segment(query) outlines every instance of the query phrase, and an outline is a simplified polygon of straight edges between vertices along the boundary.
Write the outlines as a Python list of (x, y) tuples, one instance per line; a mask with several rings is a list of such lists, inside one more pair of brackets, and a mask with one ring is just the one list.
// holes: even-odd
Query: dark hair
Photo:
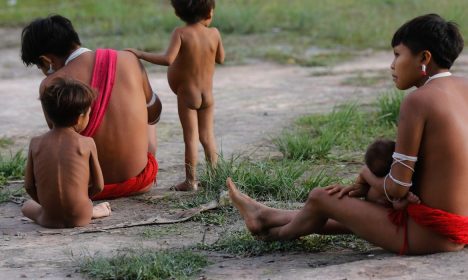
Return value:
[(392, 155), (395, 149), (395, 141), (384, 139), (378, 139), (368, 146), (365, 156), (365, 162), (368, 167), (372, 173), (378, 177), (382, 177), (386, 175), (390, 172), (391, 165), (393, 161)]
[(44, 110), (49, 119), (53, 122), (55, 126), (64, 127), (72, 126), (76, 124), (80, 114), (86, 113), (97, 96), (96, 92), (91, 88), (85, 84), (76, 80), (59, 78), (53, 80), (51, 85), (46, 88), (39, 98), (42, 104)]
[(411, 50), (414, 55), (425, 50), (430, 51), (436, 64), (440, 67), (449, 69), (463, 49), (464, 42), (456, 23), (448, 21), (436, 14), (429, 14), (417, 17), (407, 22), (398, 29), (394, 35), (391, 44), (393, 48), (401, 43)]
[(175, 10), (176, 15), (184, 21), (189, 24), (196, 23), (209, 17), (211, 10), (215, 8), (215, 0), (171, 0), (171, 3)]
[(36, 19), (30, 23), (23, 29), (21, 37), (21, 58), (24, 64), (28, 66), (34, 64), (39, 65), (40, 61), (39, 57), (48, 53), (56, 55), (60, 57), (66, 57), (75, 45), (81, 45), (81, 43), (78, 35), (74, 29), (70, 20), (60, 15), (52, 15), (46, 18), (40, 18)]

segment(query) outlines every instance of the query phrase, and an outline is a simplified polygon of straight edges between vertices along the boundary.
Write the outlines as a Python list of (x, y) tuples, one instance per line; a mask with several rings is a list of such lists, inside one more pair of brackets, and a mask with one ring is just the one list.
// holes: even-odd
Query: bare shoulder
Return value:
[(119, 60), (125, 63), (126, 66), (128, 64), (133, 65), (138, 65), (139, 61), (137, 57), (132, 52), (128, 51), (119, 51), (117, 52), (118, 56), (118, 60)]
[(220, 34), (219, 30), (215, 27), (210, 27), (209, 29), (215, 34), (219, 36), (220, 36)]
[(44, 136), (42, 135), (34, 137), (30, 140), (29, 148), (30, 150), (35, 151), (37, 148), (38, 150), (38, 145), (39, 145)]

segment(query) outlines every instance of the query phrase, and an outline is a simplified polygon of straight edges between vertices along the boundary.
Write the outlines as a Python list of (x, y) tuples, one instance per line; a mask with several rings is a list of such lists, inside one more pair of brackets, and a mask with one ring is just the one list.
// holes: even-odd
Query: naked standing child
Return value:
[(95, 144), (92, 138), (79, 135), (88, 125), (91, 104), (96, 97), (96, 93), (89, 87), (78, 81), (57, 78), (52, 83), (40, 96), (40, 100), (46, 114), (53, 124), (52, 129), (43, 135), (31, 139), (25, 177), (25, 187), (32, 200), (28, 200), (22, 207), (23, 214), (37, 223), (45, 227), (56, 228), (85, 226), (94, 218), (109, 216), (111, 212), (110, 206), (108, 202), (101, 203), (93, 207), (90, 197), (102, 191), (104, 184), (103, 177), (99, 163)]
[(129, 49), (139, 58), (155, 64), (169, 66), (168, 73), (168, 81), (172, 91), (177, 95), (178, 111), (183, 131), (185, 146), (185, 161), (186, 179), (174, 187), (175, 190), (182, 191), (196, 190), (198, 185), (196, 177), (196, 168), (198, 156), (198, 141), (200, 140), (205, 152), (206, 159), (212, 167), (216, 166), (217, 158), (217, 152), (214, 134), (214, 100), (212, 91), (215, 63), (224, 63), (224, 49), (219, 31), (215, 28), (208, 28), (212, 21), (215, 4), (215, 0), (201, 0), (197, 1), (181, 0), (171, 0), (177, 16), (186, 22), (186, 26), (177, 28), (173, 32), (169, 46), (165, 54), (154, 54), (133, 49)]

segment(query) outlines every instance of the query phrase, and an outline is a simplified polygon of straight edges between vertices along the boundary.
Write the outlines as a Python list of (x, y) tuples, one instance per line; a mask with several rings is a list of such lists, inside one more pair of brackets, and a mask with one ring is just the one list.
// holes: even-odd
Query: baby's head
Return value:
[(78, 81), (70, 79), (56, 78), (52, 82), (39, 97), (46, 115), (51, 120), (55, 127), (70, 127), (75, 126), (76, 132), (81, 132), (88, 125), (90, 108), (92, 103), (96, 97), (96, 92), (88, 86)]
[(212, 12), (215, 7), (215, 0), (171, 0), (171, 3), (175, 10), (176, 15), (188, 24), (193, 24), (212, 17)]
[(368, 167), (375, 176), (379, 177), (383, 177), (389, 173), (393, 160), (392, 155), (395, 149), (395, 142), (391, 140), (383, 139), (378, 139), (368, 146), (365, 156), (365, 162)]

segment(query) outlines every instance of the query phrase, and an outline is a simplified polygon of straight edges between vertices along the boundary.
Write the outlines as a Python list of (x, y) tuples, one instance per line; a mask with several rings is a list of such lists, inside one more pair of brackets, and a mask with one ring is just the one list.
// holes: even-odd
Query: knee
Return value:
[(315, 205), (317, 205), (321, 203), (326, 200), (329, 196), (329, 195), (326, 190), (325, 190), (322, 188), (315, 188), (309, 193), (308, 198), (306, 203), (311, 203)]
[(207, 133), (202, 133), (204, 134), (200, 134), (199, 139), (201, 144), (205, 147), (206, 147), (211, 144), (212, 140), (213, 137)]

